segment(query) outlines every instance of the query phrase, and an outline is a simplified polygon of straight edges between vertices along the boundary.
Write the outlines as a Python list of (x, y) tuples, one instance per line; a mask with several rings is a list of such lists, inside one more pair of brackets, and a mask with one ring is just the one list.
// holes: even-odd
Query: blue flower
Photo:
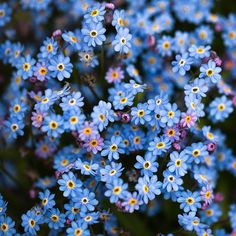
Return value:
[(132, 106), (134, 97), (132, 94), (128, 93), (124, 93), (122, 92), (121, 94), (117, 95), (115, 95), (113, 102), (114, 109), (117, 110), (123, 110), (125, 106)]
[(49, 59), (56, 55), (57, 53), (58, 46), (57, 41), (56, 41), (52, 38), (46, 38), (46, 40), (44, 40), (43, 44), (44, 45), (40, 47), (40, 49), (41, 53), (39, 57), (40, 57), (44, 58)]
[(108, 124), (110, 120), (110, 122), (114, 122), (114, 118), (115, 118), (114, 112), (111, 108), (111, 103), (107, 103), (103, 101), (99, 101), (99, 102), (98, 106), (94, 106), (93, 111), (91, 114), (91, 116), (93, 120), (93, 124), (95, 124), (98, 128), (99, 131), (103, 131), (105, 127), (107, 127)]
[(200, 142), (198, 143), (194, 143), (189, 147), (188, 147), (184, 150), (186, 150), (186, 156), (187, 154), (190, 158), (188, 160), (189, 162), (193, 162), (192, 161), (196, 163), (197, 164), (201, 163), (199, 162), (204, 162), (204, 157), (208, 155), (207, 146)]
[(104, 15), (106, 11), (105, 10), (105, 4), (101, 4), (97, 3), (96, 4), (88, 9), (86, 14), (84, 16), (85, 22), (89, 24), (89, 23), (94, 22), (94, 23), (98, 23), (104, 20)]
[(55, 208), (50, 209), (47, 213), (46, 224), (47, 222), (50, 229), (54, 229), (56, 230), (60, 228), (64, 227), (64, 223), (66, 222), (65, 217), (65, 215), (61, 213), (60, 213), (59, 209)]
[(70, 31), (68, 32), (66, 32), (62, 34), (62, 38), (72, 46), (72, 48), (78, 51), (82, 49), (81, 48), (80, 40), (75, 33), (74, 33)]
[(174, 73), (179, 72), (179, 74), (183, 76), (184, 75), (186, 74), (186, 71), (189, 71), (191, 67), (190, 66), (193, 62), (192, 58), (189, 57), (188, 53), (183, 53), (181, 57), (181, 55), (177, 55), (176, 57), (176, 61), (173, 61), (172, 64), (172, 70)]
[(87, 228), (87, 224), (85, 223), (80, 222), (82, 221), (72, 221), (71, 226), (68, 228), (67, 228), (66, 232), (68, 236), (72, 236), (79, 235), (88, 236), (90, 235), (90, 231)]
[(31, 57), (30, 55), (26, 55), (26, 57), (24, 57), (20, 58), (18, 63), (16, 64), (17, 70), (18, 68), (17, 74), (23, 78), (25, 80), (29, 78), (34, 75), (33, 74), (34, 65), (36, 62), (36, 60), (32, 58)]
[(162, 114), (161, 121), (162, 123), (166, 123), (168, 127), (169, 126), (173, 126), (173, 125), (178, 123), (180, 118), (180, 111), (178, 109), (177, 105), (175, 103), (171, 105), (169, 102), (168, 104), (164, 106), (164, 112)]
[(0, 6), (0, 27), (4, 26), (4, 25), (10, 21), (10, 17), (12, 12), (12, 9), (5, 3), (1, 3)]
[(11, 107), (10, 110), (11, 114), (9, 115), (13, 118), (14, 117), (18, 119), (23, 119), (25, 115), (25, 113), (27, 109), (27, 105), (23, 102), (18, 99), (14, 99), (11, 103)]
[(192, 94), (196, 96), (198, 98), (202, 97), (206, 97), (206, 93), (208, 90), (207, 82), (203, 79), (196, 78), (193, 82), (193, 83), (185, 85), (184, 87), (185, 91), (184, 91), (186, 95), (188, 95)]
[(159, 181), (157, 181), (157, 177), (158, 176), (154, 175), (151, 177), (147, 176), (141, 177), (138, 179), (138, 183), (135, 186), (136, 190), (138, 191), (144, 202), (144, 203), (148, 204), (147, 203), (155, 198), (155, 195), (159, 195), (161, 194), (161, 190), (160, 189), (162, 185), (163, 184)]
[(201, 208), (201, 197), (199, 193), (200, 192), (196, 192), (192, 193), (191, 191), (187, 190), (186, 192), (182, 192), (180, 195), (180, 197), (178, 197), (177, 202), (181, 203), (180, 205), (180, 209), (183, 209), (185, 213), (186, 212), (192, 211), (195, 212), (197, 211), (197, 208)]
[(226, 95), (221, 97), (215, 98), (209, 105), (209, 111), (210, 117), (211, 117), (213, 121), (217, 122), (218, 121), (224, 121), (227, 117), (228, 119), (229, 114), (233, 112), (233, 105), (231, 100), (227, 99)]
[(142, 201), (140, 198), (140, 197), (137, 193), (137, 192), (132, 193), (128, 192), (124, 198), (124, 203), (123, 201), (122, 205), (125, 209), (127, 211), (130, 213), (132, 213), (135, 211), (133, 210), (138, 210), (140, 205), (142, 205), (143, 202)]
[(93, 211), (98, 203), (98, 202), (95, 198), (95, 194), (87, 189), (83, 189), (77, 196), (71, 200), (75, 202), (75, 207), (80, 209), (81, 211), (82, 212)]
[(63, 196), (65, 197), (72, 196), (70, 197), (75, 197), (81, 190), (80, 188), (82, 185), (81, 181), (78, 178), (77, 180), (75, 176), (72, 172), (68, 172), (68, 174), (63, 174), (61, 179), (58, 180), (58, 184), (61, 186), (59, 188), (62, 192), (63, 190)]
[(170, 156), (171, 161), (167, 164), (168, 170), (173, 173), (174, 171), (176, 175), (183, 176), (187, 173), (188, 166), (186, 162), (188, 158), (188, 155), (186, 155), (185, 151), (183, 151), (180, 153), (179, 153), (175, 151), (171, 153)]
[(84, 36), (84, 41), (89, 47), (91, 46), (95, 47), (97, 45), (102, 45), (103, 41), (107, 40), (106, 39), (105, 35), (103, 34), (107, 31), (106, 30), (100, 22), (99, 23), (95, 23), (91, 22), (93, 23), (87, 24), (85, 26), (81, 31)]
[(110, 182), (106, 183), (106, 187), (108, 190), (103, 194), (106, 196), (110, 198), (110, 202), (113, 203), (117, 202), (119, 199), (120, 198), (125, 197), (128, 192), (126, 191), (128, 187), (128, 184), (124, 183), (123, 184), (123, 180), (119, 178), (112, 178), (114, 179)]
[(72, 72), (73, 65), (70, 63), (70, 59), (69, 57), (65, 57), (61, 54), (57, 56), (56, 56), (51, 59), (50, 60), (50, 64), (48, 67), (49, 71), (51, 72), (51, 76), (54, 78), (58, 77), (56, 78), (60, 81), (61, 81), (65, 78), (70, 78), (70, 76)]
[(171, 56), (172, 51), (173, 47), (173, 39), (169, 36), (165, 36), (165, 35), (160, 39), (158, 41), (157, 48), (159, 52), (161, 55), (162, 56)]
[(113, 42), (112, 40), (112, 46), (113, 46), (115, 51), (118, 52), (127, 54), (129, 51), (131, 47), (131, 43), (129, 41), (131, 40), (132, 36), (129, 32), (129, 29), (127, 28), (119, 28), (116, 36), (114, 40)]
[(137, 161), (134, 166), (137, 169), (141, 169), (141, 174), (144, 176), (153, 176), (153, 173), (157, 172), (157, 169), (159, 165), (156, 161), (156, 157), (150, 152), (146, 152), (144, 158), (138, 155), (136, 158)]
[(189, 49), (190, 56), (196, 59), (200, 59), (199, 58), (201, 59), (207, 57), (211, 56), (210, 55), (210, 51), (211, 47), (209, 46), (199, 46), (199, 47), (195, 45), (192, 45)]
[(6, 126), (6, 130), (5, 130), (9, 138), (11, 138), (16, 139), (18, 135), (21, 136), (23, 136), (24, 132), (23, 129), (25, 126), (24, 122), (22, 121), (24, 120), (20, 120), (14, 117), (10, 117), (9, 119), (4, 122), (5, 126)]
[(1, 223), (0, 231), (0, 235), (9, 236), (15, 235), (16, 231), (14, 227), (15, 225), (15, 223), (10, 217), (6, 216), (1, 216), (0, 219), (0, 225)]
[(122, 27), (124, 27), (124, 12), (125, 14), (124, 10), (115, 10), (113, 14), (112, 25), (115, 26), (116, 30), (117, 30)]
[(108, 156), (108, 158), (110, 161), (114, 158), (116, 160), (120, 159), (119, 158), (119, 154), (124, 154), (125, 152), (125, 144), (123, 142), (122, 138), (119, 136), (112, 136), (110, 141), (106, 141), (105, 140), (103, 149), (101, 153), (102, 156)]
[(30, 234), (32, 235), (36, 235), (40, 228), (39, 229), (39, 224), (41, 216), (42, 215), (36, 215), (34, 211), (32, 210), (28, 210), (26, 214), (23, 214), (21, 218), (22, 220), (22, 224), (21, 224), (24, 229), (25, 232)]
[(184, 184), (183, 183), (183, 181), (178, 175), (174, 175), (176, 174), (170, 172), (170, 171), (167, 170), (163, 172), (164, 179), (162, 187), (163, 187), (164, 190), (166, 187), (167, 192), (169, 192), (178, 191), (180, 187), (180, 185)]
[(148, 108), (148, 104), (147, 103), (143, 104), (138, 103), (137, 107), (132, 107), (131, 109), (132, 121), (133, 121), (135, 125), (148, 123), (151, 119), (150, 113), (151, 111), (146, 108)]
[(80, 130), (81, 126), (84, 122), (86, 118), (84, 114), (82, 114), (80, 110), (76, 110), (72, 109), (69, 111), (67, 111), (63, 113), (64, 124), (64, 128), (67, 130), (68, 129), (73, 131), (78, 130), (76, 131)]
[(73, 92), (72, 94), (62, 98), (62, 102), (60, 103), (60, 107), (61, 107), (63, 111), (69, 111), (73, 109), (73, 110), (78, 111), (79, 111), (82, 106), (83, 108), (84, 103), (83, 100), (84, 98), (82, 97), (80, 92)]
[(149, 145), (148, 150), (153, 153), (152, 154), (156, 156), (157, 155), (161, 155), (169, 149), (171, 145), (170, 141), (167, 137), (163, 136), (160, 137), (155, 137), (154, 140), (149, 143)]
[(75, 165), (76, 169), (80, 169), (81, 170), (81, 174), (86, 175), (95, 175), (97, 170), (98, 170), (99, 166), (97, 163), (93, 163), (93, 161), (87, 162), (83, 161), (80, 159), (78, 159), (75, 163)]
[(200, 219), (197, 217), (195, 212), (189, 212), (188, 214), (178, 215), (178, 219), (179, 223), (185, 230), (191, 231), (194, 230), (192, 229), (197, 230), (205, 228), (205, 225), (201, 223), (200, 224)]
[(51, 106), (55, 103), (58, 98), (55, 92), (50, 89), (46, 89), (45, 91), (45, 95), (41, 97), (41, 98), (38, 103), (35, 104), (34, 108), (39, 111), (44, 112), (48, 111)]
[(212, 82), (213, 83), (219, 83), (217, 82), (221, 79), (221, 75), (219, 73), (223, 70), (219, 67), (217, 67), (215, 62), (211, 60), (210, 61), (209, 59), (208, 64), (205, 64), (200, 67), (200, 72), (201, 72), (199, 77), (202, 78), (209, 78)]
[(60, 115), (52, 114), (46, 117), (45, 118), (42, 125), (41, 129), (43, 132), (47, 132), (47, 135), (56, 138), (61, 134), (64, 132), (63, 121), (62, 117)]
[(42, 206), (45, 211), (54, 207), (52, 206), (55, 206), (55, 203), (54, 198), (55, 194), (51, 194), (49, 190), (47, 189), (43, 192), (39, 192), (39, 197), (41, 201), (41, 204)]
[(105, 182), (109, 182), (121, 176), (122, 172), (124, 168), (122, 168), (122, 164), (120, 163), (111, 162), (111, 164), (110, 165), (106, 165), (105, 168), (101, 168), (100, 171), (101, 181)]

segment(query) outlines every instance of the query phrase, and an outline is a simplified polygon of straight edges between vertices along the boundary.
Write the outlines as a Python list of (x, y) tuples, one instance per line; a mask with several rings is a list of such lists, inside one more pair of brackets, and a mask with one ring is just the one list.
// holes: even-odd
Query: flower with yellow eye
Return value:
[(218, 97), (213, 100), (209, 105), (209, 115), (211, 119), (212, 117), (213, 122), (224, 121), (227, 117), (228, 119), (229, 114), (233, 112), (233, 104), (231, 100), (225, 96), (221, 96), (223, 97)]
[(41, 200), (41, 204), (44, 210), (46, 210), (50, 209), (55, 205), (55, 201), (54, 200), (55, 194), (51, 194), (49, 190), (47, 189), (43, 192), (39, 192), (39, 199)]
[(105, 8), (105, 4), (95, 3), (97, 4), (95, 4), (87, 10), (87, 12), (84, 16), (85, 21), (88, 25), (89, 24), (93, 22), (95, 23), (102, 22), (104, 19), (104, 15), (106, 12)]
[(91, 46), (96, 47), (96, 45), (102, 45), (102, 44), (106, 39), (105, 35), (103, 34), (107, 31), (106, 30), (103, 26), (102, 23), (98, 22), (100, 23), (91, 23), (87, 25), (84, 26), (81, 31), (84, 36), (83, 40), (89, 47)]
[(72, 72), (73, 66), (70, 62), (70, 58), (68, 57), (64, 57), (64, 55), (60, 54), (59, 55), (54, 57), (51, 60), (50, 58), (50, 63), (48, 67), (49, 71), (50, 71), (50, 75), (54, 78), (56, 78), (60, 81), (64, 80), (64, 78), (70, 78)]
[(184, 150), (186, 150), (186, 155), (188, 155), (189, 156), (188, 161), (191, 162), (193, 161), (194, 162), (197, 164), (201, 163), (199, 162), (204, 162), (204, 157), (208, 155), (209, 155), (207, 150), (207, 146), (202, 143), (203, 142), (197, 142), (199, 143), (194, 143), (189, 147), (188, 147)]
[(136, 106), (138, 107), (132, 107), (131, 109), (131, 113), (132, 117), (131, 121), (134, 122), (135, 125), (149, 123), (147, 122), (151, 121), (151, 117), (150, 115), (151, 111), (149, 110), (148, 109), (148, 104), (146, 103), (142, 104), (140, 103)]
[(71, 171), (66, 174), (63, 174), (61, 178), (61, 179), (58, 180), (58, 184), (60, 185), (59, 190), (63, 192), (63, 196), (66, 197), (70, 196), (75, 197), (77, 193), (78, 193), (82, 190), (81, 189), (82, 184), (80, 180), (76, 178), (76, 176)]
[(168, 162), (167, 166), (170, 172), (175, 172), (176, 175), (183, 176), (187, 173), (188, 166), (187, 163), (188, 155), (186, 155), (185, 151), (183, 151), (179, 153), (176, 151), (175, 151), (170, 154), (170, 162)]
[(110, 102), (107, 103), (103, 101), (99, 101), (99, 104), (96, 106), (94, 106), (93, 111), (91, 114), (93, 124), (95, 124), (98, 128), (99, 131), (102, 131), (108, 126), (109, 122), (114, 122), (115, 114), (113, 109), (112, 111), (112, 106)]
[(139, 194), (142, 198), (144, 202), (145, 203), (147, 204), (148, 202), (154, 199), (156, 195), (160, 195), (161, 193), (161, 188), (162, 184), (160, 181), (156, 181), (158, 180), (156, 175), (154, 175), (151, 177), (146, 176), (138, 178), (138, 182), (135, 186), (135, 188), (139, 193)]
[(62, 38), (67, 42), (69, 43), (71, 48), (73, 49), (71, 50), (75, 50), (77, 51), (81, 50), (81, 41), (80, 43), (81, 39), (78, 36), (78, 35), (70, 31), (68, 32), (66, 32), (62, 34)]
[(157, 172), (158, 167), (159, 165), (157, 161), (156, 162), (156, 157), (154, 156), (149, 152), (147, 152), (144, 157), (144, 159), (142, 156), (138, 155), (136, 157), (137, 162), (135, 163), (134, 167), (137, 169), (141, 169), (141, 174), (144, 175), (152, 177), (153, 173)]
[(123, 180), (119, 178), (114, 178), (111, 182), (107, 182), (106, 185), (107, 190), (106, 191), (104, 194), (105, 196), (110, 198), (110, 202), (113, 203), (117, 202), (120, 199), (126, 196), (127, 192), (128, 185), (127, 183), (123, 183)]
[(108, 159), (111, 160), (114, 158), (116, 160), (118, 160), (120, 154), (124, 154), (125, 152), (125, 147), (126, 147), (124, 143), (123, 142), (122, 138), (119, 136), (112, 136), (111, 139), (104, 142), (104, 146), (102, 151), (101, 154), (103, 156), (108, 156)]
[(180, 115), (180, 111), (178, 109), (177, 105), (175, 103), (173, 104), (168, 103), (168, 104), (164, 106), (164, 112), (162, 114), (161, 121), (162, 123), (166, 123), (168, 125), (166, 126), (172, 127), (175, 123), (176, 125), (179, 121)]
[(203, 64), (200, 68), (200, 72), (201, 72), (199, 76), (201, 78), (207, 78), (211, 80), (213, 84), (214, 83), (218, 83), (221, 78), (220, 72), (223, 70), (221, 68), (216, 66), (216, 63), (212, 60), (211, 60), (207, 62), (209, 63), (207, 64)]
[(125, 197), (124, 199), (124, 203), (123, 201), (122, 206), (124, 207), (126, 208), (124, 209), (130, 213), (132, 213), (135, 211), (133, 210), (138, 210), (140, 205), (144, 204), (143, 203), (143, 202), (137, 192), (133, 192), (133, 193), (128, 192)]
[(45, 62), (41, 62), (43, 63), (37, 63), (35, 67), (34, 68), (34, 76), (40, 81), (45, 81), (46, 79), (50, 79), (50, 73), (47, 72), (49, 72), (47, 66)]
[(190, 110), (188, 111), (185, 113), (186, 112), (182, 112), (181, 117), (182, 117), (180, 123), (182, 126), (183, 127), (187, 127), (189, 128), (194, 126), (197, 120), (197, 116), (195, 112)]
[(4, 124), (6, 128), (6, 132), (8, 136), (8, 138), (12, 139), (10, 138), (16, 139), (18, 135), (21, 136), (23, 136), (24, 132), (23, 129), (25, 126), (25, 125), (22, 119), (20, 119), (20, 120), (15, 117), (10, 117), (9, 119), (4, 122)]
[(0, 26), (1, 28), (7, 23), (10, 21), (11, 17), (10, 17), (12, 12), (12, 8), (7, 4), (7, 1), (6, 3), (2, 2), (1, 4), (0, 2)]
[(112, 42), (112, 46), (113, 46), (115, 51), (121, 53), (127, 54), (129, 51), (131, 47), (131, 45), (130, 41), (132, 37), (133, 36), (129, 33), (129, 29), (127, 28), (119, 28), (119, 29), (115, 38)]
[(42, 131), (48, 133), (46, 134), (50, 137), (58, 138), (57, 137), (64, 132), (64, 128), (63, 126), (64, 122), (61, 116), (60, 115), (52, 114), (44, 118), (43, 124), (41, 128)]
[(196, 46), (194, 43), (189, 49), (190, 57), (197, 59), (200, 58), (209, 57), (210, 55), (210, 51), (211, 47), (209, 46)]
[(182, 192), (178, 198), (177, 197), (177, 202), (181, 203), (180, 204), (180, 209), (183, 209), (185, 213), (186, 212), (192, 211), (196, 212), (198, 208), (201, 208), (201, 197), (198, 191), (192, 193), (191, 191), (187, 190), (186, 192)]
[(115, 10), (113, 14), (112, 24), (116, 29), (117, 30), (122, 27), (124, 27), (124, 26), (125, 21), (124, 23), (125, 18), (124, 20), (125, 15), (124, 12), (125, 14), (124, 10)]
[(39, 111), (44, 112), (48, 111), (51, 106), (55, 103), (58, 98), (55, 92), (50, 89), (46, 89), (45, 91), (45, 95), (38, 99), (40, 100), (35, 104), (34, 108)]
[(44, 58), (49, 59), (56, 55), (57, 53), (58, 46), (57, 41), (53, 38), (46, 38), (43, 43), (43, 46), (40, 47), (40, 58)]
[(95, 175), (97, 170), (98, 170), (99, 166), (97, 163), (93, 163), (93, 161), (88, 162), (84, 161), (83, 161), (80, 159), (78, 159), (75, 163), (75, 167), (81, 171), (81, 174), (86, 175)]
[(171, 147), (171, 143), (169, 139), (170, 138), (168, 138), (163, 135), (160, 137), (155, 137), (154, 140), (149, 143), (148, 151), (152, 152), (152, 154), (156, 156), (157, 155), (163, 155), (163, 153), (164, 153)]
[(21, 76), (24, 80), (29, 79), (32, 75), (33, 77), (33, 73), (34, 65), (36, 62), (36, 60), (32, 58), (31, 57), (30, 55), (26, 55), (26, 57), (21, 57), (16, 65), (17, 69), (18, 69), (17, 71), (17, 75)]
[(202, 199), (205, 203), (207, 205), (211, 203), (214, 198), (213, 190), (211, 186), (209, 185), (205, 185), (207, 186), (203, 186), (200, 193), (202, 197)]

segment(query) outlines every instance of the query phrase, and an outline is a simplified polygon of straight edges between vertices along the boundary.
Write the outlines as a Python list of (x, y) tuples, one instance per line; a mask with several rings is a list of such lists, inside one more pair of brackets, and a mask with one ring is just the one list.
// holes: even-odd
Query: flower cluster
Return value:
[[(108, 235), (121, 235), (126, 232), (119, 225), (116, 215), (120, 212), (127, 214), (139, 211), (151, 216), (158, 215), (162, 210), (162, 203), (170, 200), (180, 212), (174, 217), (185, 231), (193, 231), (197, 236), (228, 235), (236, 233), (236, 204), (229, 204), (227, 215), (222, 211), (221, 204), (223, 200), (222, 194), (216, 192), (218, 180), (222, 171), (227, 171), (236, 176), (236, 158), (226, 144), (226, 136), (215, 125), (225, 121), (233, 112), (236, 105), (236, 92), (231, 88), (232, 78), (236, 76), (236, 15), (231, 15), (227, 18), (211, 13), (214, 0), (202, 1), (191, 0), (165, 1), (127, 1), (128, 11), (120, 10), (114, 3), (99, 3), (95, 1), (40, 1), (32, 0), (0, 4), (0, 27), (4, 27), (6, 39), (0, 43), (0, 59), (4, 67), (11, 69), (10, 83), (7, 75), (1, 74), (5, 86), (0, 101), (0, 114), (1, 148), (23, 146), (22, 156), (32, 154), (31, 158), (35, 158), (47, 168), (49, 175), (35, 178), (31, 186), (30, 197), (35, 200), (35, 205), (21, 216), (21, 221), (14, 222), (6, 213), (7, 204), (0, 194), (0, 235), (15, 235), (23, 230), (25, 235), (39, 235), (45, 228), (49, 235), (99, 235), (102, 229)], [(38, 28), (34, 48), (30, 45), (15, 41), (17, 33), (8, 26), (15, 9), (19, 7), (27, 14), (35, 15), (33, 25)], [(59, 18), (62, 25), (49, 36), (47, 31), (43, 31), (40, 26), (47, 22), (55, 9), (70, 18), (66, 20)], [(221, 34), (225, 49), (225, 61), (220, 60), (212, 45), (217, 33)], [(193, 31), (173, 31), (176, 17), (180, 23), (185, 21), (196, 26)], [(225, 228), (219, 229), (213, 226), (226, 215), (229, 226), (226, 233)], [(10, 167), (2, 163), (3, 173), (14, 172), (14, 164), (10, 163)], [(170, 228), (166, 234), (170, 236), (175, 234)], [(14, 188), (14, 178), (9, 180)], [(71, 30), (70, 24), (78, 28)]]

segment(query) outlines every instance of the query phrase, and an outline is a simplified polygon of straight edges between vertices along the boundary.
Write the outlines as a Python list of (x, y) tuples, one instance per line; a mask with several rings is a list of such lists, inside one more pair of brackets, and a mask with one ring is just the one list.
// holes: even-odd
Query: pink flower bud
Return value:
[(106, 2), (105, 7), (109, 9), (114, 10), (115, 6), (113, 3), (107, 3)]
[(214, 60), (217, 66), (221, 66), (222, 64), (222, 60), (218, 57), (217, 56)]
[(183, 140), (187, 135), (187, 131), (185, 129), (179, 132), (182, 134), (180, 135)]
[(154, 47), (156, 42), (155, 37), (152, 35), (148, 35), (148, 43), (149, 47)]
[(178, 151), (182, 150), (181, 149), (181, 148), (180, 144), (176, 142), (177, 143), (173, 143), (173, 147)]
[(205, 210), (206, 209), (208, 204), (205, 202), (202, 204), (202, 210)]
[(210, 143), (208, 143), (207, 146), (207, 150), (210, 152), (214, 152), (216, 148), (216, 144), (212, 142)]
[(236, 97), (235, 95), (232, 99), (233, 106), (235, 106), (236, 108)]
[(216, 26), (214, 27), (216, 32), (221, 32), (222, 28), (221, 24), (218, 23), (214, 25)]
[(66, 224), (69, 225), (70, 225), (72, 221), (71, 220), (67, 218), (66, 220)]
[(55, 175), (58, 180), (61, 174), (61, 171), (57, 171), (56, 170)]
[(224, 199), (224, 195), (223, 194), (219, 192), (220, 193), (216, 193), (214, 196), (215, 202), (222, 202)]
[(29, 195), (31, 199), (34, 199), (37, 195), (37, 193), (35, 189), (32, 189), (29, 191)]
[(36, 77), (30, 77), (30, 82), (34, 83), (38, 80), (37, 79)]
[(122, 114), (121, 117), (122, 122), (127, 123), (129, 122), (131, 118), (130, 119), (130, 115), (125, 113), (126, 114)]
[(54, 36), (54, 38), (58, 36), (61, 36), (62, 34), (61, 30), (59, 29), (58, 29), (54, 31), (52, 35), (53, 38)]

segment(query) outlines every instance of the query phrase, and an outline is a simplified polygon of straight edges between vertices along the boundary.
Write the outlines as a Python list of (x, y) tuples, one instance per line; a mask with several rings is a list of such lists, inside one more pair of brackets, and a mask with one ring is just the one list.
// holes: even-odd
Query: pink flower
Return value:
[(182, 126), (182, 127), (186, 127), (190, 128), (190, 127), (194, 126), (197, 120), (197, 117), (195, 113), (190, 111), (185, 112), (187, 113), (182, 113), (181, 117), (182, 117), (181, 121), (180, 122)]

